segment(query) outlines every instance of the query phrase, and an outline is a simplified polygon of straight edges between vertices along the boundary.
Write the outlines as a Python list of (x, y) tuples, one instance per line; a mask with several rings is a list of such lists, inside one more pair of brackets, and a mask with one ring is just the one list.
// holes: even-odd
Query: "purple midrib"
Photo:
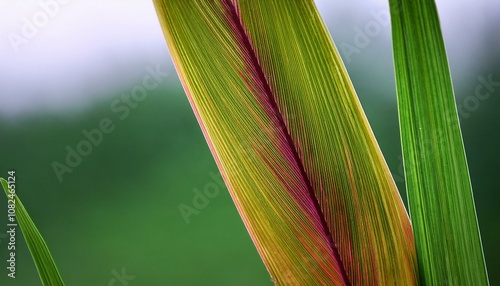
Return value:
[(275, 114), (278, 121), (279, 127), (282, 131), (285, 137), (287, 143), (291, 149), (293, 158), (298, 167), (300, 174), (304, 181), (309, 195), (319, 218), (323, 230), (333, 254), (333, 255), (339, 266), (342, 278), (346, 285), (351, 285), (351, 283), (342, 260), (322, 211), (320, 205), (308, 176), (305, 170), (302, 160), (301, 160), (294, 142), (289, 132), (274, 95), (271, 89), (264, 72), (258, 60), (252, 45), (234, 5), (230, 0), (221, 0), (226, 8), (230, 20), (240, 37), (244, 48), (250, 57), (250, 63), (257, 74), (259, 79), (261, 82), (265, 93), (268, 98), (271, 107)]

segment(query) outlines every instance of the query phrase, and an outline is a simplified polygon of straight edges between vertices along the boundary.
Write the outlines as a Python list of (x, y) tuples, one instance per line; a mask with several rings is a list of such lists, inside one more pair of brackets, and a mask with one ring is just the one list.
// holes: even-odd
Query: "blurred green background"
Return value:
[[(158, 28), (154, 33), (164, 58), (140, 61), (135, 70), (136, 77), (106, 93), (93, 92), (86, 103), (62, 108), (42, 108), (11, 114), (5, 106), (16, 93), (2, 90), (1, 97), (4, 108), (0, 110), (0, 176), (6, 177), (9, 170), (16, 170), (17, 191), (49, 246), (67, 285), (272, 285), (271, 280), (252, 243), (226, 189), (221, 187), (216, 195), (186, 221), (179, 208), (181, 203), (194, 208), (195, 191), (218, 182), (212, 177), (218, 171), (174, 70), (166, 57), (168, 53)], [(499, 127), (500, 87), (496, 87), (487, 100), (482, 101), (461, 120), (485, 253), (492, 285), (500, 285), (500, 273), (494, 270), (500, 267), (500, 209), (497, 205), (500, 198), (500, 168)], [(402, 175), (395, 92), (388, 27), (384, 27), (384, 32), (371, 38), (370, 44), (351, 56), (341, 51), (361, 101), (404, 199), (405, 196)], [(467, 63), (463, 63), (460, 48), (449, 44), (454, 41), (443, 22), (458, 105), (472, 105), (476, 87), (482, 83), (477, 78), (491, 76), (500, 83), (500, 47), (497, 27), (486, 26), (479, 48)], [(6, 277), (7, 253), (5, 233), (7, 215), (6, 198), (0, 194), (1, 223), (0, 228), (0, 285), (41, 285), (31, 258), (18, 229), (17, 246), (17, 276), (15, 280)], [(96, 129), (103, 118), (109, 118), (115, 128), (75, 167), (59, 181), (52, 167), (53, 162), (65, 163), (67, 153), (66, 146), (76, 149), (79, 142), (86, 139), (82, 131)], [(346, 20), (355, 8), (344, 8), (343, 15), (324, 14), (337, 45), (352, 43), (356, 32), (351, 27), (362, 27), (371, 19), (370, 12), (384, 7), (374, 6), (359, 12), (361, 16)], [(125, 107), (122, 96), (141, 84), (146, 66), (157, 67), (170, 74), (131, 109), (126, 117), (111, 106), (117, 101)], [(110, 57), (108, 64), (121, 69), (115, 58)], [(122, 272), (129, 276), (127, 281), (118, 279)], [(322, 13), (331, 5), (319, 5)]]

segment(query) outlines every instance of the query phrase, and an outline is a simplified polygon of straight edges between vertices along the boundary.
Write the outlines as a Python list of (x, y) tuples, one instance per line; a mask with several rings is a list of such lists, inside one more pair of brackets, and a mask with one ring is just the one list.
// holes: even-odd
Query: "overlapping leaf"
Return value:
[(458, 119), (447, 59), (436, 7), (433, 0), (390, 0), (392, 17), (393, 40), (398, 96), (398, 103), (409, 206), (414, 229), (420, 274), (423, 283), (427, 285), (487, 285), (488, 283), (466, 159)]
[(28, 246), (43, 285), (50, 286), (65, 286), (56, 265), (43, 238), (34, 224), (17, 195), (12, 195), (9, 190), (8, 182), (4, 179), (0, 177), (0, 182), (8, 198), (13, 197), (15, 208), (15, 216), (18, 223), (21, 228), (23, 235)]
[(156, 0), (155, 5), (176, 67), (211, 150), (243, 220), (276, 284), (285, 285), (412, 285), (417, 284), (416, 263), (411, 225), (394, 183), (363, 112), (341, 60), (312, 1), (278, 1), (260, 0), (246, 1), (216, 0)]

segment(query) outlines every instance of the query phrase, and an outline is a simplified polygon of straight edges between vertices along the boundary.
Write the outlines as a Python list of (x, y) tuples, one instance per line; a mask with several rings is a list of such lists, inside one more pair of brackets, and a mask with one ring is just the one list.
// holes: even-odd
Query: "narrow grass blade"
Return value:
[(9, 199), (12, 197), (15, 202), (15, 207), (16, 219), (20, 227), (37, 269), (43, 285), (50, 286), (63, 286), (64, 284), (56, 265), (44, 240), (28, 214), (26, 210), (17, 195), (12, 196), (9, 190), (8, 182), (4, 179), (0, 177), (0, 181), (5, 192)]
[(342, 62), (312, 1), (280, 1), (258, 0), (249, 1), (213, 0), (209, 1), (157, 0), (155, 4), (172, 56), (186, 92), (220, 170), (246, 226), (275, 283), (281, 285), (415, 285), (417, 281), (415, 252), (410, 222), (394, 183), (373, 135)]
[(433, 0), (390, 0), (392, 19), (393, 41), (398, 97), (399, 114), (409, 206), (415, 235), (419, 268), (422, 282), (426, 285), (488, 285), (488, 281), (466, 159), (462, 139), (448, 64), (436, 6)]

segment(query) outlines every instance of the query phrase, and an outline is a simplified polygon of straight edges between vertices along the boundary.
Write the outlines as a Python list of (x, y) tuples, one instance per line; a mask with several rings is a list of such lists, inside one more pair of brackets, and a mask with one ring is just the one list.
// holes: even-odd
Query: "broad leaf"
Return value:
[(0, 177), (0, 181), (6, 194), (9, 198), (14, 197), (16, 219), (20, 227), (37, 269), (43, 285), (50, 286), (63, 286), (64, 284), (59, 272), (47, 246), (44, 240), (28, 214), (26, 210), (17, 195), (12, 196), (9, 190), (8, 182), (4, 179)]
[(416, 263), (412, 230), (406, 211), (340, 58), (312, 1), (280, 1), (258, 0), (249, 1), (211, 0), (188, 1), (182, 0), (156, 0), (155, 5), (176, 67), (207, 141), (239, 212), (259, 252), (276, 284), (285, 285), (411, 285), (417, 284)]
[(390, 0), (391, 5), (394, 51), (398, 96), (398, 103), (409, 206), (414, 229), (420, 275), (424, 285), (487, 285), (488, 282), (466, 159), (459, 125), (451, 79), (436, 7), (434, 0)]

